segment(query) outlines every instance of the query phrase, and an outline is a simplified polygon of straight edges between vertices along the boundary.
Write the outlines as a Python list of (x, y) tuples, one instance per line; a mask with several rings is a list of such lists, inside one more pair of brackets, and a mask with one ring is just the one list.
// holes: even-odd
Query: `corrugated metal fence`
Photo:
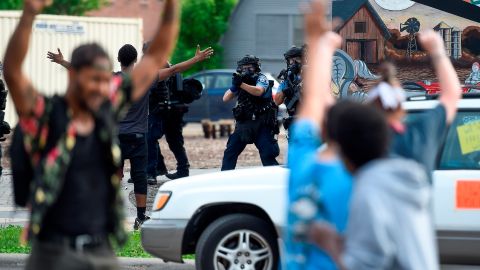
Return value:
[[(120, 47), (128, 43), (136, 47), (140, 56), (143, 39), (143, 23), (141, 19), (106, 18), (92, 17), (83, 17), (48, 15), (39, 15), (34, 23), (33, 32), (28, 55), (24, 65), (24, 70), (38, 90), (47, 95), (63, 94), (67, 86), (67, 71), (62, 67), (52, 62), (46, 57), (48, 51), (55, 51), (60, 48), (65, 58), (69, 60), (73, 49), (79, 45), (91, 42), (96, 42), (106, 49), (114, 64), (114, 70), (119, 71), (120, 67), (117, 61), (117, 53)], [(0, 55), (3, 59), (7, 44), (19, 20), (20, 12), (16, 11), (0, 11)], [(13, 126), (17, 121), (12, 102), (8, 99), (5, 120)]]

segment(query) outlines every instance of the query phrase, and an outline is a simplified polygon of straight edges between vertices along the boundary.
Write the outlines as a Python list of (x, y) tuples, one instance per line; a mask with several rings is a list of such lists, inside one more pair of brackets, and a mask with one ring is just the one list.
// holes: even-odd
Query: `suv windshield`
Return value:
[(440, 169), (480, 169), (480, 112), (464, 111), (459, 113), (449, 129), (439, 165)]
[[(440, 155), (437, 169), (444, 170), (449, 170), (454, 169), (475, 170), (480, 169), (480, 111), (460, 111), (449, 129)], [(408, 114), (406, 121), (411, 121), (421, 114), (423, 112), (415, 111)]]

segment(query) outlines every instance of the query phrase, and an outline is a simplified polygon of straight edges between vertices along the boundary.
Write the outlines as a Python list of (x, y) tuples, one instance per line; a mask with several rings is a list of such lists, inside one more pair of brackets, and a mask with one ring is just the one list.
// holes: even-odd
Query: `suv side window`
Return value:
[(199, 80), (202, 84), (204, 89), (207, 89), (212, 88), (214, 81), (215, 78), (214, 75), (210, 74), (203, 74), (194, 77), (192, 78)]
[(443, 150), (440, 160), (439, 169), (449, 170), (450, 169), (462, 169), (467, 170), (476, 169), (480, 169), (480, 111), (460, 111), (449, 129)]
[(218, 74), (216, 78), (214, 89), (215, 88), (227, 89), (231, 87), (232, 83), (232, 75), (228, 74)]

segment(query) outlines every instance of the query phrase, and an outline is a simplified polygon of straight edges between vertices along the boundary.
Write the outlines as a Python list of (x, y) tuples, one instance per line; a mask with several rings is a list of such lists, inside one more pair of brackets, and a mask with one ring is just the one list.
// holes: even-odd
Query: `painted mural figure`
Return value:
[(480, 64), (477, 62), (475, 62), (472, 66), (472, 71), (468, 78), (466, 79), (465, 84), (468, 85), (476, 85), (480, 84)]
[(374, 80), (379, 79), (379, 77), (371, 72), (364, 61), (358, 60), (353, 60), (344, 50), (337, 50), (334, 55), (332, 70), (332, 91), (334, 95), (339, 98), (351, 97), (360, 101), (362, 101), (366, 98), (366, 94), (363, 88), (363, 86), (359, 79)]

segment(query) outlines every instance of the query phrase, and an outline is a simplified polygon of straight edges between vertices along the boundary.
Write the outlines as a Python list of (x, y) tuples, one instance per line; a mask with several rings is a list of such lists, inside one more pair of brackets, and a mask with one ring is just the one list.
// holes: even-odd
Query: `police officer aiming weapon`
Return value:
[(301, 95), (303, 82), (301, 74), (304, 63), (304, 58), (305, 45), (301, 48), (294, 46), (284, 54), (287, 66), (287, 69), (282, 70), (279, 75), (278, 78), (282, 80), (275, 98), (275, 102), (278, 106), (284, 103), (287, 109), (288, 117), (284, 119), (283, 125), (287, 132), (295, 117), (298, 105), (301, 100)]
[(233, 115), (236, 121), (235, 131), (230, 135), (224, 154), (222, 165), (222, 170), (231, 170), (235, 169), (238, 157), (245, 148), (247, 144), (255, 144), (259, 152), (263, 166), (278, 165), (276, 158), (279, 154), (279, 147), (275, 137), (278, 132), (278, 127), (276, 119), (277, 107), (273, 102), (272, 93), (273, 81), (269, 81), (260, 71), (260, 62), (258, 58), (252, 55), (247, 55), (237, 63), (237, 73), (233, 73), (231, 89), (227, 90), (223, 98), (224, 103), (230, 101), (236, 97), (237, 99), (237, 104), (233, 111)]

